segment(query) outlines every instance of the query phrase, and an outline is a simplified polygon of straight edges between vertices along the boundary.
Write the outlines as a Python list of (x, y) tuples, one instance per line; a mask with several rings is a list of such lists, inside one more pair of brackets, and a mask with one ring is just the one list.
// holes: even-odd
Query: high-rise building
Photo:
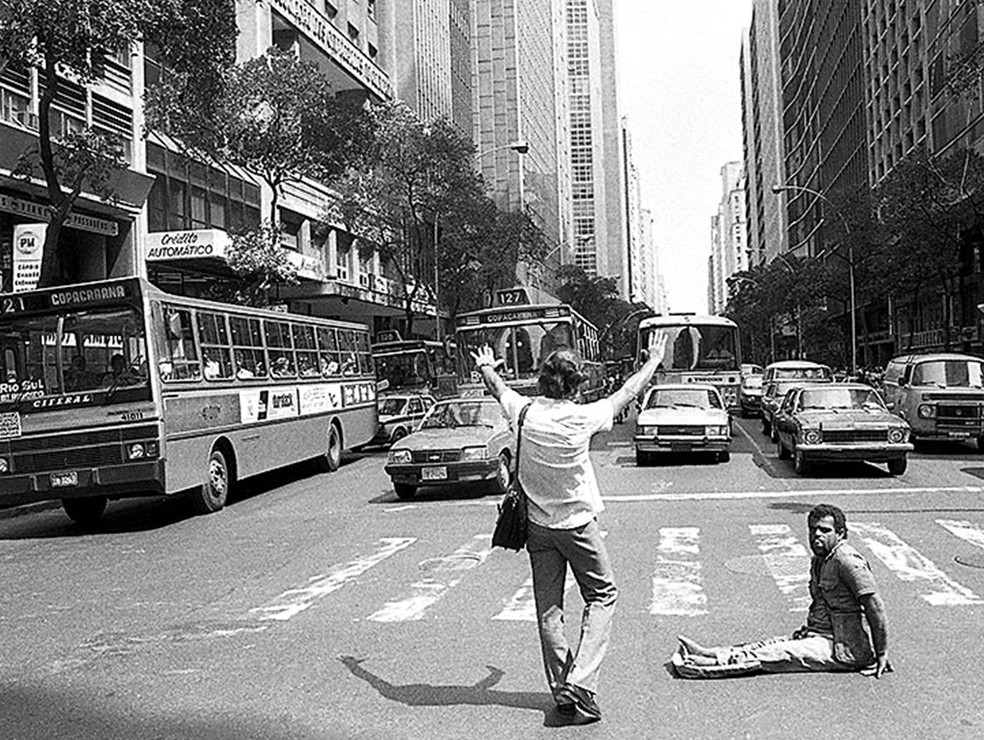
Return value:
[(708, 287), (708, 311), (713, 314), (722, 314), (726, 307), (729, 295), (727, 279), (736, 273), (748, 269), (748, 255), (746, 247), (745, 188), (742, 162), (727, 162), (720, 170), (722, 193), (716, 215), (711, 218), (711, 252), (709, 260)]
[(778, 44), (778, 0), (754, 0), (750, 26), (743, 35), (741, 53), (741, 91), (747, 209), (747, 233), (750, 264), (765, 264), (787, 249), (786, 216), (781, 199), (771, 190), (774, 185), (785, 183), (783, 164), (783, 139)]
[(643, 302), (655, 309), (662, 302), (659, 296), (662, 277), (660, 273), (658, 257), (653, 239), (653, 214), (642, 206), (641, 178), (634, 161), (631, 134), (623, 118), (623, 147), (625, 167), (624, 190), (625, 215), (622, 227), (627, 239), (627, 258), (624, 262), (627, 275), (628, 292), (623, 297), (630, 302)]

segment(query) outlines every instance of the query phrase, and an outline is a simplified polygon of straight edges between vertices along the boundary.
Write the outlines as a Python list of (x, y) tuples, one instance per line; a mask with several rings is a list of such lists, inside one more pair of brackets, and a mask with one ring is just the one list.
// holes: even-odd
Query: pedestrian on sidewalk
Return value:
[(869, 565), (862, 555), (846, 542), (848, 534), (846, 519), (842, 510), (830, 504), (819, 504), (808, 513), (809, 543), (814, 554), (811, 563), (809, 588), (811, 599), (806, 625), (790, 635), (727, 647), (706, 648), (684, 636), (679, 637), (680, 646), (673, 657), (673, 665), (680, 676), (687, 678), (710, 678), (761, 672), (827, 671), (861, 671), (877, 678), (892, 669), (887, 656), (887, 622), (883, 600), (879, 594)]
[[(532, 400), (507, 387), (494, 368), (501, 363), (488, 345), (471, 354), (488, 390), (501, 404), (515, 430), (521, 410), (530, 404), (522, 427), (521, 480), (529, 502), (529, 533), (526, 547), (530, 558), (541, 648), (547, 679), (559, 712), (571, 715), (579, 713), (589, 721), (599, 721), (602, 713), (595, 699), (601, 665), (608, 645), (617, 592), (609, 556), (596, 519), (604, 507), (589, 455), (590, 439), (598, 432), (612, 430), (614, 419), (647, 387), (664, 355), (667, 338), (664, 332), (653, 332), (644, 365), (610, 396), (588, 404), (577, 404), (578, 391), (585, 378), (577, 356), (569, 350), (554, 351), (544, 360), (539, 377), (540, 395)], [(564, 589), (569, 564), (584, 600), (579, 643), (572, 651), (564, 631)]]

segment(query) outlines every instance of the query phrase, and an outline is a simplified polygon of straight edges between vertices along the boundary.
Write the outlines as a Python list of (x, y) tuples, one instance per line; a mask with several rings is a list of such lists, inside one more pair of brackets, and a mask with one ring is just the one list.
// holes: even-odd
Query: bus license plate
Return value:
[(68, 471), (70, 472), (54, 473), (50, 474), (50, 483), (53, 488), (64, 487), (73, 487), (78, 485), (78, 471)]
[(442, 466), (438, 467), (426, 467), (422, 469), (422, 480), (445, 480), (447, 477), (447, 470), (446, 466)]

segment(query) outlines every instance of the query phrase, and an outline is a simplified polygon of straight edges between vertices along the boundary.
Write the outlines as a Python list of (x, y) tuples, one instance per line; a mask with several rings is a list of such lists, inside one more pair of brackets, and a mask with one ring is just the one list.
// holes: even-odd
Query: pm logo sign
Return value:
[(13, 279), (12, 283), (14, 292), (23, 292), (32, 290), (37, 287), (40, 275), (47, 224), (36, 224), (15, 224), (13, 239)]

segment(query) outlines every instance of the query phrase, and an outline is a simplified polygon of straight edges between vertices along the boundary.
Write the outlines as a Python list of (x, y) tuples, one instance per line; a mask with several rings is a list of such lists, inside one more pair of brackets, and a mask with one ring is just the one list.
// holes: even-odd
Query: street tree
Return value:
[(228, 264), (237, 277), (237, 281), (215, 281), (210, 283), (204, 293), (203, 297), (224, 302), (257, 307), (267, 307), (276, 302), (276, 296), (271, 294), (278, 286), (293, 285), (298, 282), (296, 268), (288, 259), (287, 252), (280, 244), (281, 230), (266, 222), (257, 228), (234, 236), (224, 256)]
[(381, 260), (395, 272), (404, 309), (407, 335), (413, 335), (414, 304), (425, 297), (429, 285), (432, 300), (438, 286), (434, 285), (435, 263), (440, 268), (441, 231), (445, 222), (450, 226), (456, 215), (452, 205), (468, 199), (479, 200), (484, 194), (483, 183), (472, 167), (473, 145), (447, 121), (440, 119), (427, 123), (420, 121), (409, 107), (400, 102), (386, 102), (370, 109), (374, 135), (361, 166), (351, 167), (333, 183), (340, 194), (338, 200), (330, 205), (324, 218), (326, 228), (339, 222), (354, 236), (360, 250), (378, 252)]
[(234, 61), (236, 29), (234, 4), (226, 0), (108, 0), (98, 3), (81, 3), (70, 0), (5, 0), (0, 11), (0, 45), (4, 57), (0, 64), (22, 69), (38, 68), (40, 80), (38, 131), (35, 143), (20, 154), (15, 175), (42, 181), (48, 202), (49, 218), (43, 253), (39, 286), (54, 285), (64, 279), (60, 238), (65, 223), (83, 193), (91, 193), (108, 202), (115, 200), (114, 175), (127, 167), (121, 139), (87, 126), (72, 131), (54, 127), (53, 104), (60, 98), (66, 85), (85, 86), (99, 78), (107, 57), (130, 48), (138, 39), (159, 49), (162, 62), (173, 71), (173, 87), (206, 110), (222, 86), (222, 71)]
[(588, 275), (584, 269), (575, 265), (564, 265), (558, 270), (557, 277), (559, 284), (558, 297), (596, 326), (602, 341), (601, 353), (611, 359), (634, 355), (635, 349), (635, 329), (637, 322), (652, 310), (644, 304), (632, 304), (621, 298), (617, 279), (613, 277)]

